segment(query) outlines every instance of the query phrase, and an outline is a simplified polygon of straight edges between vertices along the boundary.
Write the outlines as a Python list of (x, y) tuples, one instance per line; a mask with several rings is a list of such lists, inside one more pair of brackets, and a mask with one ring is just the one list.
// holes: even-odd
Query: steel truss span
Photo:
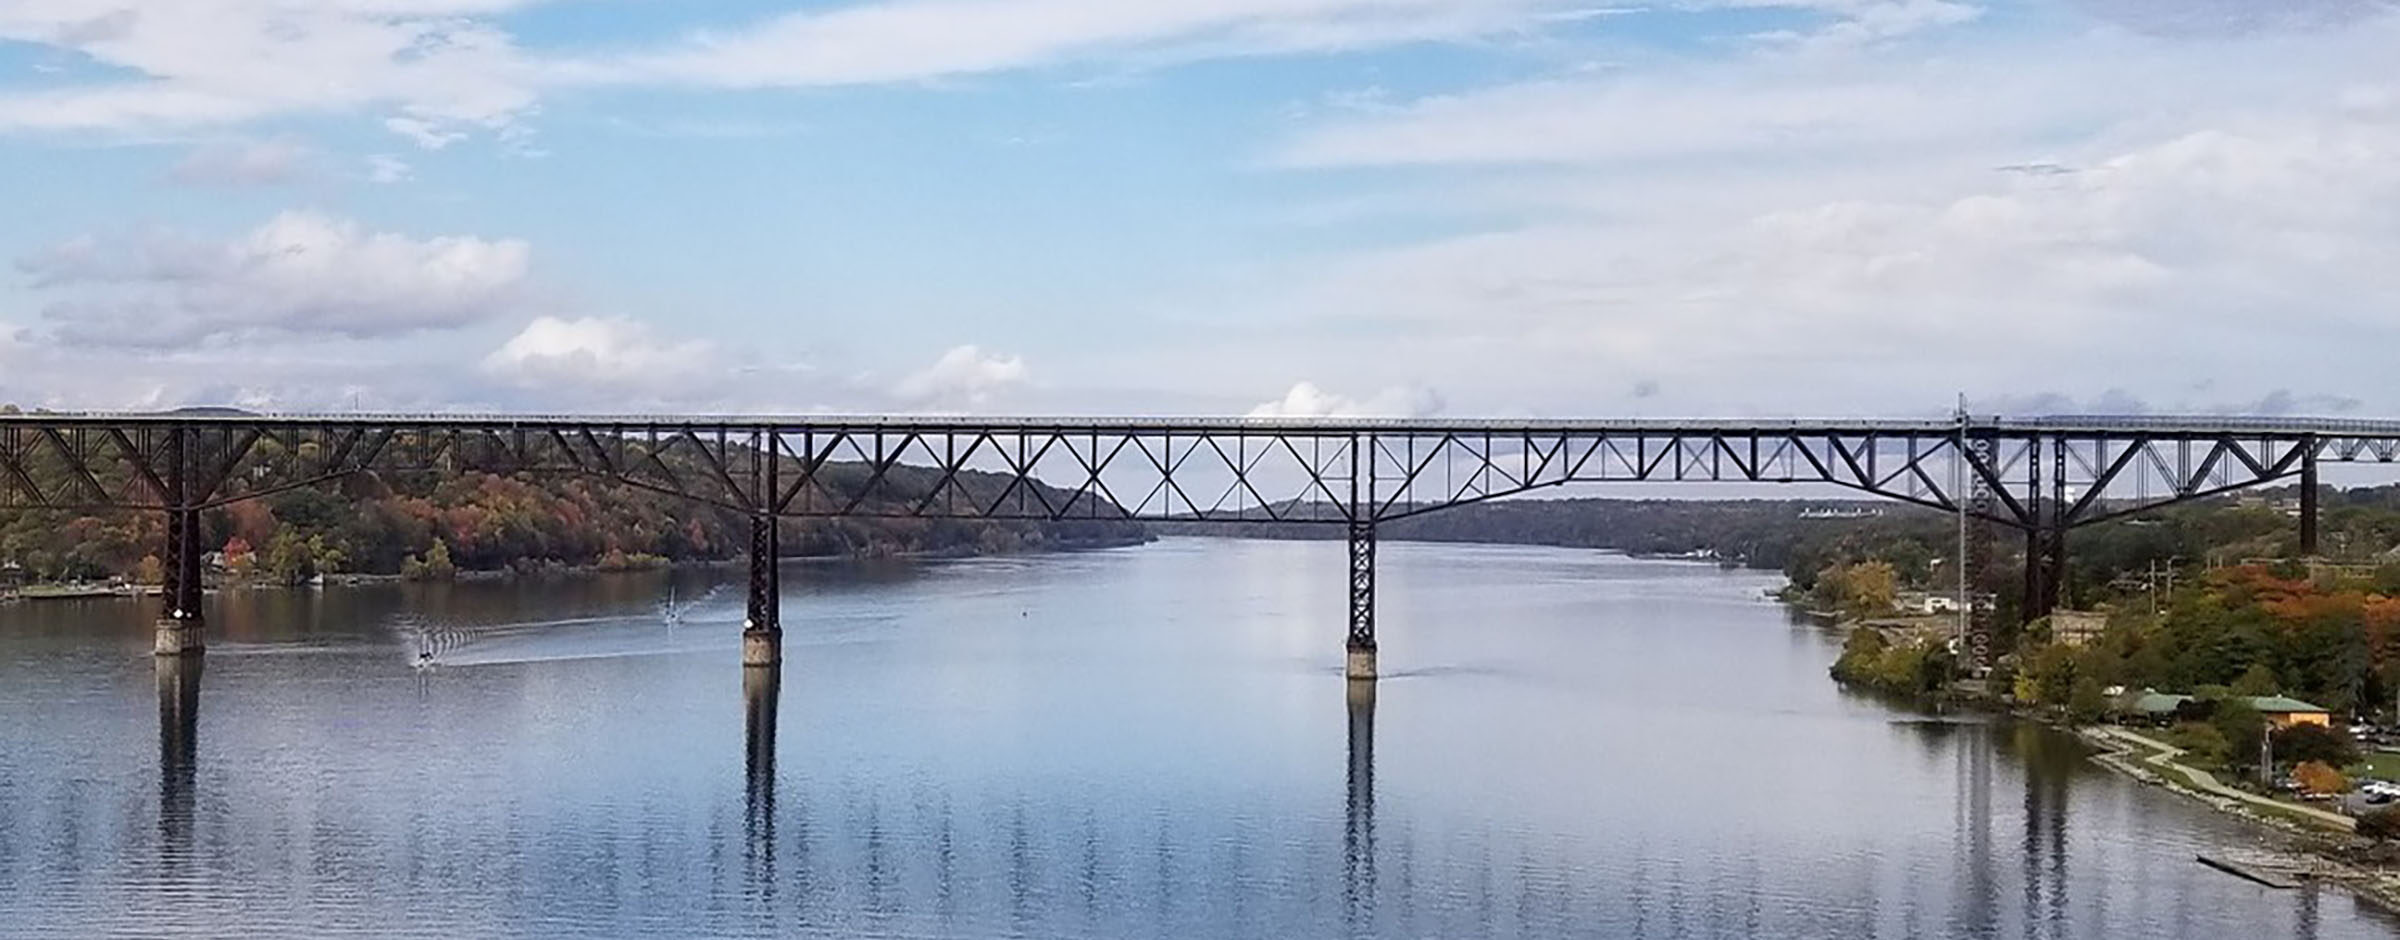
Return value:
[[(746, 514), (1064, 520), (1383, 522), (1475, 502), (1572, 484), (1643, 482), (1812, 483), (1952, 512), (1969, 497), (1969, 512), (2020, 530), (2071, 529), (2159, 506), (2313, 473), (2316, 463), (2400, 461), (2400, 421), (2215, 418), (2000, 418), (1957, 421), (1397, 421), (1363, 420), (377, 416), (234, 416), (39, 414), (0, 416), (0, 508), (203, 509), (356, 474), (472, 471), (593, 476)], [(1988, 504), (1971, 499), (1976, 481), (1990, 493)]]
[[(2046, 612), (2056, 600), (2069, 530), (2158, 507), (2285, 479), (2315, 483), (2320, 463), (2391, 463), (2400, 459), (2400, 420), (2142, 416), (1960, 417), (1950, 420), (1310, 420), (1270, 419), (148, 414), (48, 413), (0, 415), (0, 509), (144, 509), (168, 513), (168, 617), (198, 618), (198, 512), (230, 503), (361, 474), (481, 472), (584, 475), (752, 516), (755, 554), (775, 558), (775, 518), (854, 516), (963, 519), (1309, 523), (1348, 527), (1352, 571), (1349, 646), (1373, 662), (1373, 535), (1378, 524), (1442, 509), (1569, 485), (1616, 483), (1796, 483), (1825, 485), (1947, 512), (2025, 533), (2027, 612)], [(774, 572), (753, 572), (750, 622), (761, 631), (777, 631)], [(2303, 487), (2302, 547), (2313, 552), (2315, 487)]]

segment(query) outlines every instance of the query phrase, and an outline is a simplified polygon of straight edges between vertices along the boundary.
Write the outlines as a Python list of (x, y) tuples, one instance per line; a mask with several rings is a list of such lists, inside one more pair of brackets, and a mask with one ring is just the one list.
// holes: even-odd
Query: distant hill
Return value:
[[(1378, 536), (1395, 540), (1549, 545), (1605, 549), (1645, 555), (1705, 557), (1740, 566), (1813, 573), (1825, 560), (1872, 544), (1879, 554), (1899, 554), (1902, 566), (1922, 571), (1954, 535), (1953, 516), (1891, 502), (1860, 500), (1646, 500), (1581, 498), (1577, 499), (1510, 499), (1450, 508), (1385, 524)], [(1253, 523), (1162, 523), (1153, 527), (1164, 534), (1310, 539), (1344, 537), (1340, 525), (1257, 522)]]

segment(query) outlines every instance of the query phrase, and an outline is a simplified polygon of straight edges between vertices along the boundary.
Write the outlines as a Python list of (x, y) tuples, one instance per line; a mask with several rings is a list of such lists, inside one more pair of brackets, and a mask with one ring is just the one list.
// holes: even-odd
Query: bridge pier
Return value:
[(192, 465), (188, 431), (175, 430), (168, 439), (166, 468), (159, 481), (165, 491), (161, 494), (167, 507), (166, 544), (162, 557), (161, 614), (155, 624), (154, 653), (159, 656), (197, 656), (204, 651), (202, 600), (203, 588), (201, 558), (203, 550), (199, 510), (191, 504), (186, 471)]
[(2037, 436), (2026, 454), (2027, 517), (2022, 620), (2027, 623), (2050, 615), (2059, 605), (2065, 574), (2066, 534), (2072, 509), (2067, 499), (2068, 443), (2064, 438), (2041, 439)]
[(2312, 437), (2303, 438), (2302, 449), (2300, 493), (2300, 555), (2312, 558), (2320, 555), (2319, 512), (2319, 487), (2316, 438)]
[(779, 535), (776, 517), (769, 513), (753, 514), (749, 567), (748, 594), (742, 641), (742, 660), (745, 667), (779, 668), (781, 660), (779, 549)]
[(2022, 619), (2027, 622), (2048, 616), (2059, 606), (2065, 573), (2066, 533), (2063, 528), (2043, 527), (2027, 530), (2026, 568)]
[(1355, 682), (1372, 682), (1378, 678), (1375, 614), (1375, 524), (1371, 521), (1352, 521), (1348, 527), (1349, 586), (1345, 676)]

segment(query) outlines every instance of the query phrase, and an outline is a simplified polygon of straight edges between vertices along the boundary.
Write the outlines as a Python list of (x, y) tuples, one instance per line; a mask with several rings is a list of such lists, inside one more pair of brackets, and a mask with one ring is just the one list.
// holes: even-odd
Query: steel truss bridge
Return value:
[[(0, 509), (153, 510), (167, 516), (160, 653), (185, 654), (201, 649), (201, 511), (357, 474), (480, 472), (581, 475), (749, 516), (752, 533), (745, 663), (780, 662), (776, 518), (854, 516), (994, 520), (1309, 523), (1346, 529), (1350, 562), (1347, 644), (1353, 678), (1373, 677), (1375, 546), (1379, 524), (1457, 506), (1580, 483), (1799, 483), (1825, 485), (1959, 515), (1983, 535), (1969, 544), (1969, 568), (1988, 564), (1990, 531), (2010, 528), (2025, 538), (2023, 612), (2032, 618), (2056, 607), (2070, 530), (2172, 504), (2297, 477), (2302, 551), (2315, 552), (2319, 464), (2400, 461), (2400, 421), (2234, 417), (1959, 417), (1949, 420), (1441, 420), (1097, 418), (145, 414), (45, 413), (0, 416)], [(1988, 624), (1977, 625), (1973, 652), (1985, 658)]]

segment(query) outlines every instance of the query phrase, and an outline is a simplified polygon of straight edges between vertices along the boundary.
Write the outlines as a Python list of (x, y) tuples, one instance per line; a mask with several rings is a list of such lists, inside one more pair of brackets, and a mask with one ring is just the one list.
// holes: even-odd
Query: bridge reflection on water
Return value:
[[(780, 678), (774, 670), (750, 670), (744, 681), (739, 901), (713, 913), (704, 930), (830, 929), (884, 936), (1003, 927), (1023, 935), (1067, 918), (1094, 932), (1201, 930), (1209, 935), (1242, 936), (1294, 920), (1294, 912), (1258, 910), (1273, 898), (1248, 898), (1243, 887), (1308, 876), (1311, 839), (1271, 819), (1202, 817), (1158, 808), (1154, 828), (1102, 824), (1088, 807), (1074, 832), (1035, 833), (1021, 804), (997, 818), (958, 818), (948, 797), (924, 794), (907, 806), (889, 806), (857, 781), (812, 786), (804, 802), (779, 801)], [(1749, 936), (1778, 925), (1816, 936), (1869, 936), (1898, 928), (1907, 934), (1991, 938), (2013, 923), (2028, 937), (2070, 937), (2067, 774), (2024, 772), (2015, 851), (1998, 850), (1993, 761), (2000, 752), (2033, 766), (2082, 760), (2070, 741), (2036, 726), (1940, 721), (1906, 722), (1930, 754), (1947, 749), (1957, 763), (1952, 864), (1964, 875), (1945, 909), (1927, 908), (1913, 891), (1891, 897), (1867, 858), (1853, 871), (1821, 871), (1811, 912), (1759, 879), (1686, 881), (1673, 848), (1633, 845), (1620, 882), (1577, 861), (1575, 850), (1494, 858), (1488, 844), (1424, 843), (1415, 831), (1378, 832), (1375, 683), (1348, 681), (1343, 698), (1346, 740), (1339, 885), (1302, 885), (1301, 897), (1338, 898), (1338, 932), (1345, 936), (1474, 936), (1594, 931), (1604, 936)], [(179, 880), (195, 865), (194, 826), (205, 752), (200, 736), (203, 659), (157, 657), (159, 874)], [(2310, 890), (2295, 892), (2297, 937), (2316, 936), (2318, 897)], [(2018, 856), (2018, 905), (2003, 904), (2000, 864), (2009, 853)], [(1424, 906), (1426, 877), (1442, 880), (1449, 904)], [(1072, 877), (1032, 869), (1073, 863)], [(1959, 738), (1996, 736), (1995, 747)], [(1125, 920), (1132, 911), (1154, 919), (1146, 924)]]

